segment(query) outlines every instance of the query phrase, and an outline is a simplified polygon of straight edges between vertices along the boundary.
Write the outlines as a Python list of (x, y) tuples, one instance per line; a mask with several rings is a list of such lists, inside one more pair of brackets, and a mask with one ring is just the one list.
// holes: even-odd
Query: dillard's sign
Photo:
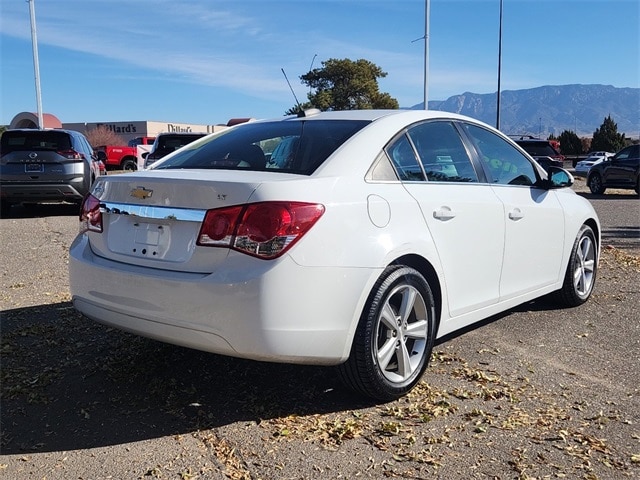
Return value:
[(136, 133), (137, 131), (136, 126), (131, 123), (125, 125), (109, 124), (97, 123), (96, 128), (103, 127), (115, 133)]
[[(103, 127), (117, 134), (128, 133), (137, 133), (137, 129), (135, 125), (131, 123), (125, 124), (119, 124), (113, 123), (109, 124), (103, 123), (97, 123), (95, 127)], [(182, 126), (174, 124), (167, 124), (167, 132), (192, 132), (192, 126)]]
[(170, 132), (192, 132), (192, 130), (190, 126), (184, 127), (177, 125), (171, 124), (167, 124), (167, 131)]

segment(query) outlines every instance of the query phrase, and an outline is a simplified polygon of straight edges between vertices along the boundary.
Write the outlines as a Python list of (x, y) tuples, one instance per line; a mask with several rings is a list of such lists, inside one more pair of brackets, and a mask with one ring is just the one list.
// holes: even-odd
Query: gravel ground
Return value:
[(331, 369), (260, 363), (223, 357), (155, 342), (96, 324), (76, 314), (70, 303), (66, 274), (67, 250), (78, 227), (74, 209), (48, 206), (36, 213), (18, 212), (18, 218), (0, 220), (2, 255), (0, 295), (2, 338), (1, 346), (0, 477), (19, 479), (354, 479), (535, 479), (558, 478), (594, 480), (640, 478), (640, 323), (638, 319), (640, 264), (640, 220), (637, 200), (626, 192), (613, 192), (606, 198), (592, 198), (608, 232), (593, 299), (579, 308), (557, 310), (549, 297), (530, 302), (436, 345), (431, 364), (417, 389), (403, 399), (384, 404), (371, 403), (344, 390)]

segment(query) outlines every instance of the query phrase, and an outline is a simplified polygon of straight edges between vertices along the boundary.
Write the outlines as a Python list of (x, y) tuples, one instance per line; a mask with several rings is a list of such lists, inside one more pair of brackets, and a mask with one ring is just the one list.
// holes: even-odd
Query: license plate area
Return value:
[(44, 165), (40, 163), (26, 163), (25, 166), (25, 172), (28, 173), (42, 173), (44, 170)]
[(140, 265), (151, 265), (147, 262), (176, 262), (180, 263), (188, 261), (192, 254), (195, 247), (195, 241), (200, 223), (192, 222), (184, 222), (173, 220), (156, 220), (149, 218), (143, 218), (130, 215), (104, 214), (103, 220), (107, 226), (106, 231), (105, 245), (112, 254), (123, 255), (130, 259), (135, 258), (141, 261)]

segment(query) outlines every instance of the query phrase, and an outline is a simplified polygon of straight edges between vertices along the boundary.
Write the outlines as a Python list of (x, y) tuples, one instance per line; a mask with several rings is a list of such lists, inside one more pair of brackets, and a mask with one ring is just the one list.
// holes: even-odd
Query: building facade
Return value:
[[(93, 129), (100, 127), (105, 127), (121, 137), (125, 145), (130, 140), (139, 137), (156, 137), (159, 133), (168, 132), (214, 133), (230, 126), (250, 120), (249, 118), (232, 119), (226, 124), (209, 125), (169, 122), (149, 121), (133, 121), (66, 123), (62, 123), (58, 118), (51, 114), (43, 114), (44, 128), (60, 128), (77, 131), (84, 134)], [(38, 116), (31, 112), (21, 112), (12, 119), (9, 128), (38, 128)]]

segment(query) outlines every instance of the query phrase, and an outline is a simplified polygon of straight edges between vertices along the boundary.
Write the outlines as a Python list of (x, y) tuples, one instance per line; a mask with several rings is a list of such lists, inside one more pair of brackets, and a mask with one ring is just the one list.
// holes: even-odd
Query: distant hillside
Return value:
[[(500, 130), (508, 134), (527, 134), (544, 137), (553, 134), (558, 135), (565, 130), (573, 131), (580, 136), (591, 136), (596, 129), (602, 125), (604, 118), (610, 115), (617, 124), (619, 133), (625, 133), (628, 137), (637, 138), (640, 134), (640, 88), (618, 88), (607, 85), (566, 85), (562, 86), (544, 86), (536, 88), (501, 92)], [(495, 126), (496, 122), (496, 93), (488, 94), (478, 94), (467, 92), (460, 95), (453, 96), (444, 101), (429, 101), (429, 109), (463, 114)], [(424, 102), (410, 108), (422, 110)]]

